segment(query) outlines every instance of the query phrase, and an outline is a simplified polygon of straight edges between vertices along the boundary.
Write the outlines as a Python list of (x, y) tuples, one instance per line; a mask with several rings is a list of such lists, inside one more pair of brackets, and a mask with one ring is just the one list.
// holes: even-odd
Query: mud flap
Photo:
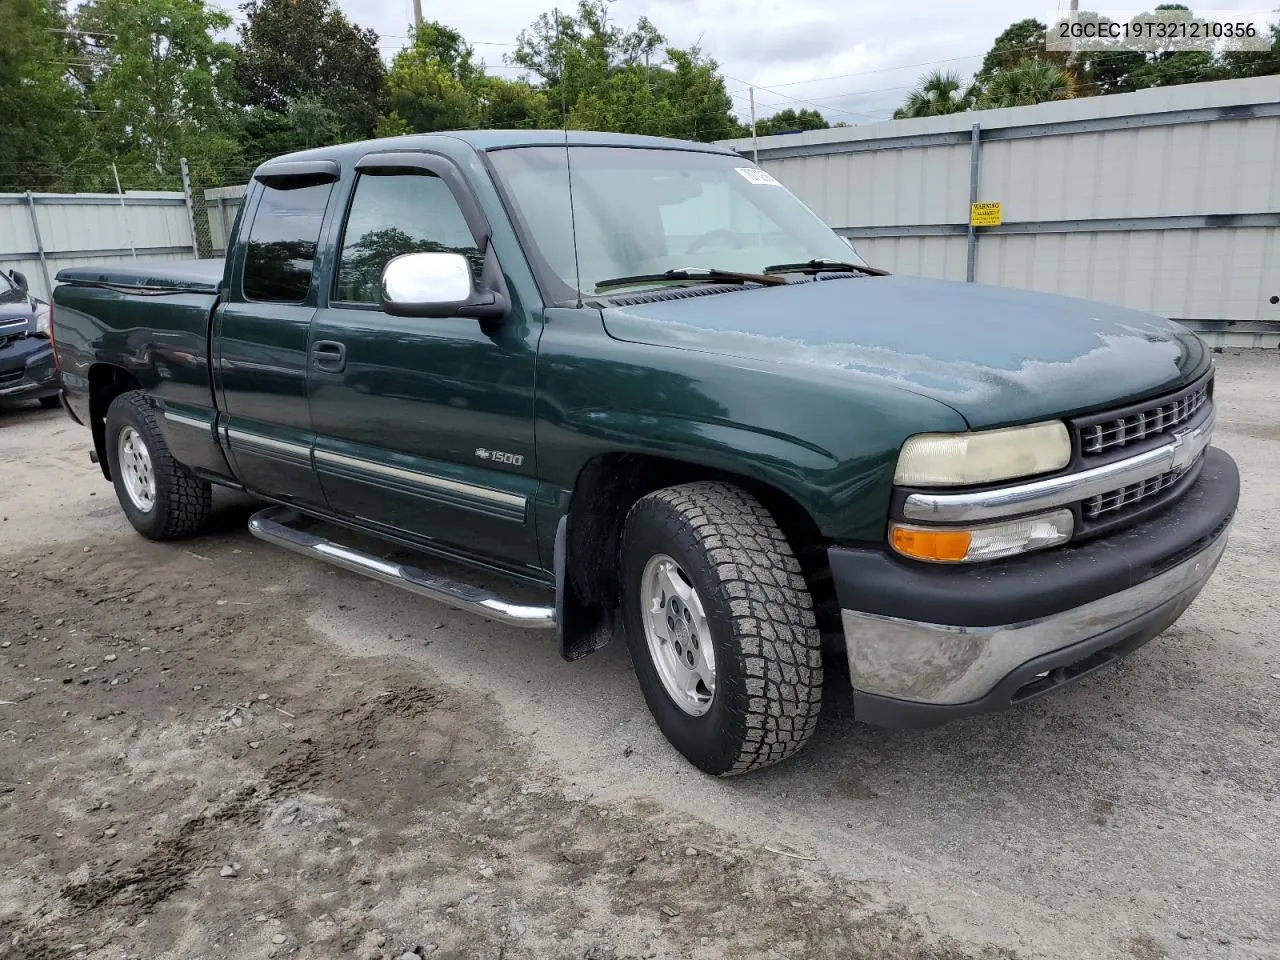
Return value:
[(594, 653), (608, 643), (614, 631), (615, 621), (615, 608), (594, 604), (587, 604), (580, 600), (567, 574), (567, 515), (560, 517), (554, 541), (554, 571), (556, 583), (555, 615), (558, 652), (565, 661), (574, 661)]

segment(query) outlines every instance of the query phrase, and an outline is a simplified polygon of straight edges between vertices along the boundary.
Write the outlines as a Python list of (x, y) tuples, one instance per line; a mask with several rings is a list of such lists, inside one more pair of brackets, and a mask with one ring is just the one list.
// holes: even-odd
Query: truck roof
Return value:
[[(308, 149), (278, 157), (268, 163), (285, 160), (313, 160), (326, 159), (340, 161), (357, 158), (375, 150), (438, 149), (447, 141), (462, 141), (478, 151), (486, 151), (528, 146), (562, 146), (566, 141), (566, 132), (560, 129), (532, 130), (509, 129), (505, 130), (465, 130), (415, 134)], [(607, 146), (697, 151), (733, 155), (735, 151), (713, 144), (649, 136), (570, 130), (567, 134), (568, 144), (579, 146)]]

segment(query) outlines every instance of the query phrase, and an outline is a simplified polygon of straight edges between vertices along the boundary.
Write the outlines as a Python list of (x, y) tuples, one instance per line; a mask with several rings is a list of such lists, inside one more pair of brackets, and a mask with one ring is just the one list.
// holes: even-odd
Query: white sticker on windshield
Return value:
[(757, 167), (737, 167), (737, 172), (750, 182), (759, 185), (782, 185), (775, 178), (765, 171)]

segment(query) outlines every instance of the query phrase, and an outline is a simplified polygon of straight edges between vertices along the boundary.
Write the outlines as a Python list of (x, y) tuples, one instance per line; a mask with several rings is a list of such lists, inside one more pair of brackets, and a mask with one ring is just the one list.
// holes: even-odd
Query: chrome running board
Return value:
[(289, 524), (298, 520), (298, 514), (289, 508), (276, 506), (259, 511), (249, 519), (249, 530), (254, 536), (298, 553), (389, 584), (456, 608), (507, 624), (528, 628), (555, 628), (555, 607), (524, 605), (504, 600), (483, 589), (426, 572), (416, 567), (385, 560), (293, 528)]

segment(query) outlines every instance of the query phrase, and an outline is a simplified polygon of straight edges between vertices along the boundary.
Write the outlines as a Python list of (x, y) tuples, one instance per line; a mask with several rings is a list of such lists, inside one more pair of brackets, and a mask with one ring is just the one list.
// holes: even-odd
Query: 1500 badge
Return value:
[(500, 451), (490, 450), (482, 447), (476, 449), (475, 455), (482, 460), (492, 460), (493, 462), (516, 466), (523, 465), (524, 456)]

